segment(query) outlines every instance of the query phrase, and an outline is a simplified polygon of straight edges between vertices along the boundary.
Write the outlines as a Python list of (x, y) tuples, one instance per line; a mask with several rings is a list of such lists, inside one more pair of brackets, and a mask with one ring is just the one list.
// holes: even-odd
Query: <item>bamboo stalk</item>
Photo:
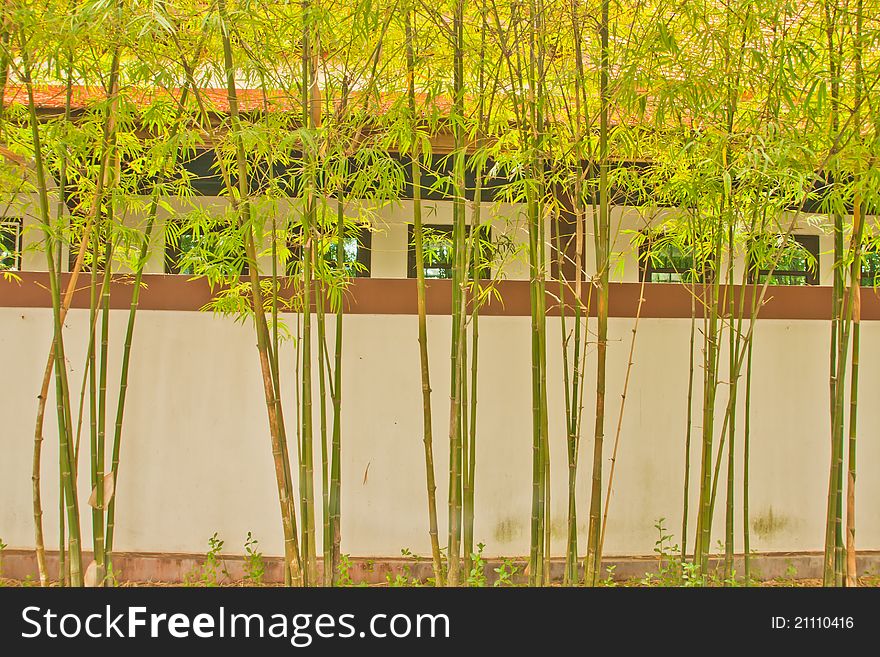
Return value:
[[(865, 210), (861, 198), (861, 192), (857, 191), (854, 199), (853, 218), (853, 234), (851, 240), (851, 250), (853, 254), (850, 277), (850, 313), (849, 320), (852, 324), (852, 349), (850, 365), (850, 402), (848, 448), (848, 463), (846, 497), (846, 554), (845, 583), (847, 587), (858, 587), (858, 579), (856, 543), (856, 485), (859, 373), (861, 285), (861, 257)], [(863, 83), (862, 39), (863, 31), (863, 0), (857, 0), (854, 38), (855, 52), (855, 99), (854, 120), (857, 142), (861, 142), (862, 129), (860, 108)], [(861, 167), (859, 162), (856, 167), (858, 176)]]
[(469, 264), (467, 260), (464, 205), (465, 200), (464, 177), (465, 173), (464, 132), (464, 82), (463, 77), (464, 55), (464, 9), (463, 0), (457, 0), (454, 7), (452, 35), (453, 65), (453, 93), (452, 124), (454, 143), (453, 176), (453, 239), (451, 373), (451, 388), (449, 432), (450, 468), (449, 474), (448, 573), (448, 586), (458, 586), (461, 582), (462, 500), (463, 460), (465, 434), (464, 429), (463, 399), (465, 382), (464, 371), (466, 364), (466, 290)]
[(56, 408), (58, 423), (61, 479), (67, 511), (71, 573), (71, 585), (82, 586), (83, 576), (78, 503), (71, 456), (69, 397), (67, 389), (67, 374), (64, 356), (62, 306), (54, 256), (54, 241), (51, 237), (50, 215), (46, 177), (43, 164), (42, 147), (38, 124), (28, 49), (24, 37), (19, 34), (24, 83), (27, 91), (29, 117), (38, 189), (39, 213), (46, 241), (46, 253), (53, 309), (54, 327), (53, 351), (56, 388)]
[(474, 292), (471, 296), (471, 313), (470, 317), (471, 339), (470, 357), (471, 361), (470, 382), (470, 399), (463, 405), (470, 415), (467, 425), (465, 458), (463, 460), (463, 534), (463, 549), (465, 561), (465, 572), (470, 573), (473, 567), (472, 560), (474, 548), (475, 492), (476, 477), (477, 401), (479, 338), (479, 312), (482, 299), (481, 270), (482, 264), (481, 249), (476, 245), (481, 227), (482, 190), (483, 166), (477, 166), (474, 195), (471, 217), (471, 234), (466, 255), (468, 269), (473, 268), (474, 273), (473, 280)]
[[(325, 367), (325, 359), (321, 356), (326, 348), (326, 315), (324, 306), (326, 291), (322, 278), (317, 278), (316, 283), (316, 306), (318, 353), (319, 412), (320, 426), (321, 470), (322, 520), (322, 549), (323, 565), (322, 580), (323, 586), (330, 586), (332, 582), (332, 543), (330, 523), (330, 514), (329, 483), (330, 457), (328, 441), (327, 394), (327, 379), (329, 375)], [(315, 254), (315, 267), (320, 276), (321, 271), (319, 261), (323, 256), (320, 249)]]
[(749, 340), (746, 348), (748, 353), (747, 358), (745, 390), (745, 411), (743, 441), (743, 500), (742, 504), (743, 522), (743, 542), (744, 576), (746, 586), (751, 585), (750, 513), (749, 509), (750, 501), (750, 491), (749, 487), (750, 477), (750, 443), (751, 409), (752, 360), (753, 342)]
[[(728, 406), (733, 409), (729, 416), (726, 462), (727, 467), (726, 478), (725, 529), (724, 558), (724, 582), (731, 582), (734, 574), (735, 459), (736, 420), (737, 412), (737, 397), (739, 381), (739, 374), (736, 370), (740, 345), (741, 314), (737, 315), (736, 300), (733, 291), (733, 274), (735, 222), (732, 217), (728, 227), (728, 273), (727, 278), (729, 294), (728, 301), (728, 320), (730, 325), (728, 333)], [(741, 292), (739, 308), (743, 309), (745, 286), (741, 286)], [(738, 322), (736, 330), (734, 326), (735, 322)]]
[[(336, 313), (333, 383), (333, 420), (329, 500), (330, 566), (332, 571), (330, 585), (337, 585), (339, 574), (337, 570), (341, 555), (341, 430), (343, 327), (344, 306), (341, 298)], [(342, 278), (346, 276), (344, 249), (345, 238), (344, 231), (344, 191), (341, 186), (337, 196), (337, 239), (336, 246), (337, 260), (336, 265)]]
[[(843, 235), (842, 218), (835, 212), (834, 217), (834, 258), (832, 296), (832, 310), (829, 385), (829, 392), (831, 428), (831, 455), (827, 504), (825, 540), (825, 558), (823, 574), (823, 585), (828, 586), (838, 583), (838, 558), (840, 505), (837, 491), (842, 459), (842, 440), (837, 437), (842, 435), (842, 416), (838, 411), (836, 401), (838, 397), (837, 388), (841, 385), (838, 376), (842, 334), (842, 317), (843, 283), (840, 267), (843, 255)], [(828, 71), (830, 82), (830, 119), (832, 132), (839, 129), (839, 63), (836, 57), (835, 48), (836, 17), (831, 10), (831, 3), (827, 0), (823, 3), (829, 63)], [(832, 156), (836, 150), (833, 143), (831, 151)]]
[[(269, 423), (284, 538), (286, 567), (290, 570), (291, 581), (295, 584), (304, 583), (306, 574), (301, 562), (295, 525), (296, 521), (288, 485), (290, 475), (285, 471), (284, 446), (286, 439), (283, 418), (275, 393), (276, 387), (272, 376), (268, 327), (263, 309), (253, 234), (251, 224), (246, 155), (240, 135), (241, 131), (229, 24), (225, 0), (218, 0), (217, 7), (221, 22), (227, 97), (232, 131), (235, 140), (238, 187), (238, 200), (233, 203), (238, 212), (239, 225), (244, 229), (245, 246), (249, 267), (250, 289), (261, 369)], [(190, 86), (196, 93), (203, 119), (207, 119), (207, 113), (192, 78), (192, 67), (185, 66)], [(233, 189), (229, 175), (224, 166), (223, 173), (224, 183), (231, 194)]]
[[(180, 148), (175, 148), (153, 188), (147, 214), (147, 222), (137, 258), (122, 353), (120, 379), (115, 417), (113, 441), (111, 451), (111, 467), (110, 474), (113, 484), (112, 488), (114, 492), (109, 500), (105, 500), (107, 506), (106, 515), (105, 568), (109, 583), (114, 581), (112, 565), (113, 542), (115, 533), (116, 490), (118, 482), (118, 475), (124, 414), (127, 397), (131, 355), (136, 318), (143, 278), (157, 218), (162, 187), (166, 177), (165, 169), (173, 171), (176, 166)], [(168, 138), (172, 143), (177, 139), (181, 122), (184, 116), (190, 87), (184, 86), (179, 101), (179, 109)], [(206, 33), (203, 32), (199, 52), (203, 46)]]
[(600, 560), (603, 552), (605, 535), (614, 477), (626, 400), (634, 358), (634, 353), (641, 311), (644, 300), (644, 292), (646, 277), (643, 277), (640, 287), (639, 301), (637, 307), (632, 333), (619, 410), (613, 446), (605, 498), (605, 503), (601, 525), (601, 531), (598, 551)]
[(408, 98), (408, 106), (412, 128), (413, 145), (410, 158), (413, 184), (413, 236), (415, 253), (419, 350), (422, 397), (423, 437), (425, 457), (427, 498), (429, 521), (429, 534), (431, 545), (434, 580), (436, 586), (444, 586), (445, 580), (442, 559), (440, 554), (433, 447), (431, 392), (428, 353), (427, 330), (426, 287), (424, 272), (425, 259), (422, 220), (421, 189), (421, 156), (420, 137), (416, 127), (417, 123), (415, 100), (415, 27), (413, 23), (414, 13), (407, 9), (405, 19)]
[[(305, 177), (303, 224), (303, 275), (302, 300), (303, 323), (302, 346), (302, 404), (303, 408), (301, 434), (303, 466), (300, 484), (302, 503), (304, 509), (302, 542), (305, 556), (305, 586), (315, 585), (317, 578), (314, 492), (312, 370), (311, 325), (312, 303), (312, 259), (314, 232), (316, 180), (314, 154), (310, 146), (305, 146), (304, 153), (306, 170)], [(301, 4), (302, 10), (302, 59), (301, 63), (302, 87), (302, 121), (305, 129), (314, 129), (312, 102), (317, 83), (314, 75), (313, 58), (312, 10), (311, 0), (303, 0)]]
[[(38, 397), (38, 408), (35, 422), (34, 455), (32, 461), (33, 500), (38, 568), (42, 557), (45, 570), (45, 555), (42, 538), (42, 506), (40, 496), (40, 478), (39, 474), (43, 436), (43, 426), (48, 393), (56, 360), (57, 343), (53, 337), (44, 372)], [(108, 164), (109, 148), (109, 132), (107, 122), (104, 124), (100, 163), (92, 209), (86, 220), (77, 255), (64, 295), (60, 302), (60, 323), (63, 324), (72, 302), (73, 295), (82, 266), (97, 212), (102, 202), (104, 190), (104, 172)], [(54, 266), (50, 271), (60, 291), (61, 286), (60, 255), (60, 243), (52, 245), (58, 249), (58, 259), (53, 259)], [(69, 74), (65, 104), (65, 120), (70, 122), (71, 87)], [(65, 531), (63, 525), (60, 529), (61, 540), (59, 546), (61, 556), (59, 569), (63, 572), (65, 567), (64, 550), (64, 541)], [(41, 584), (45, 578), (47, 586), (48, 579), (44, 569), (40, 572)], [(64, 495), (60, 494), (60, 504), (65, 505)], [(63, 204), (63, 185), (60, 203)], [(55, 240), (47, 235), (47, 239)]]
[(691, 448), (693, 407), (694, 361), (695, 328), (696, 322), (696, 296), (692, 289), (691, 294), (691, 320), (689, 344), (689, 367), (687, 401), (687, 422), (685, 438), (684, 479), (681, 543), (681, 558), (683, 563), (687, 558), (687, 546), (690, 493), (689, 489), (690, 477), (690, 456)]
[(598, 27), (600, 46), (599, 87), (600, 117), (599, 146), (599, 212), (595, 242), (598, 283), (597, 312), (597, 346), (596, 359), (597, 367), (594, 439), (587, 552), (585, 564), (585, 581), (588, 586), (598, 585), (601, 571), (601, 524), (600, 516), (602, 489), (602, 474), (604, 453), (605, 405), (607, 361), (610, 249), (610, 209), (609, 186), (609, 117), (610, 103), (609, 80), (610, 71), (609, 52), (609, 0), (602, 0), (600, 21)]

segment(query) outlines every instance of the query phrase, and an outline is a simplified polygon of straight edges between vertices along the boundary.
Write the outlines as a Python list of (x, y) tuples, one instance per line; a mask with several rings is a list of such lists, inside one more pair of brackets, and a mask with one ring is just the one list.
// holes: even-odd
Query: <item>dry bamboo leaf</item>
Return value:
[(105, 475), (103, 484), (103, 501), (105, 506), (108, 504), (115, 494), (115, 478), (113, 472), (111, 472)]
[(89, 587), (97, 587), (98, 585), (97, 578), (98, 580), (98, 568), (96, 560), (92, 560), (86, 570), (84, 577), (84, 586)]
[[(103, 505), (105, 508), (115, 493), (115, 478), (112, 472), (105, 475), (103, 482)], [(88, 505), (95, 509), (99, 508), (97, 504), (97, 487), (94, 487), (91, 492), (90, 496), (88, 500)]]

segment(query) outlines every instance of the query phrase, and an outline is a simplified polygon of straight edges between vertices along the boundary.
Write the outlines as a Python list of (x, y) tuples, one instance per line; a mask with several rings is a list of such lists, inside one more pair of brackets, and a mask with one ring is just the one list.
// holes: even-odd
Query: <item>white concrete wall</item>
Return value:
[[(253, 531), (267, 553), (281, 553), (280, 527), (266, 417), (252, 327), (200, 312), (141, 311), (138, 316), (118, 492), (118, 550), (204, 552), (208, 536), (217, 530), (231, 552), (241, 551), (246, 532)], [(428, 552), (416, 317), (352, 315), (345, 318), (343, 450), (343, 551), (356, 555), (394, 556), (403, 548)], [(821, 550), (829, 450), (827, 371), (827, 322), (763, 320), (756, 331), (753, 383), (751, 484), (752, 548), (758, 550)], [(653, 523), (662, 516), (679, 541), (686, 417), (687, 356), (690, 319), (642, 319), (623, 426), (606, 541), (607, 554), (649, 554), (656, 539)], [(531, 448), (528, 317), (485, 317), (481, 319), (476, 540), (485, 543), (488, 555), (526, 554), (530, 506)], [(12, 548), (32, 547), (31, 462), (36, 397), (51, 335), (50, 309), (0, 308), (0, 363), (5, 374), (0, 441), (0, 536)], [(880, 447), (871, 437), (880, 420), (880, 409), (870, 402), (880, 392), (880, 371), (862, 367), (858, 491), (858, 541), (861, 548), (880, 549), (880, 522), (875, 505), (880, 489), (875, 473)], [(554, 552), (561, 553), (564, 539), (566, 483), (558, 319), (548, 319)], [(448, 317), (429, 317), (440, 527), (445, 527), (446, 429), (448, 414)], [(615, 429), (632, 319), (611, 319), (606, 470)], [(57, 437), (51, 411), (47, 416), (42, 473), (47, 547), (57, 541)], [(87, 332), (87, 310), (73, 310), (69, 315), (66, 341), (71, 387), (76, 399), (81, 384)], [(595, 366), (591, 351), (578, 488), (582, 545), (587, 517), (593, 399), (590, 394)], [(117, 380), (125, 312), (112, 313), (110, 382)], [(870, 364), (880, 359), (880, 326), (866, 322), (863, 326), (862, 363)], [(287, 425), (294, 427), (293, 350), (289, 344), (283, 355)], [(80, 492), (84, 536), (89, 535), (87, 441), (80, 454)], [(700, 416), (695, 411), (691, 490), (697, 490)], [(723, 478), (715, 533), (723, 530)], [(700, 408), (698, 352), (695, 409)], [(740, 416), (738, 436), (740, 451), (743, 421)]]

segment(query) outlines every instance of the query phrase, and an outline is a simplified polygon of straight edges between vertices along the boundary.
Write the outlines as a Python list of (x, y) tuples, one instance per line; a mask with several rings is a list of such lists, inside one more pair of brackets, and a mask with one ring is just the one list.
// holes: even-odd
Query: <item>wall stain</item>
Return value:
[(552, 520), (550, 524), (551, 538), (562, 540), (566, 539), (568, 531), (567, 519), (563, 518), (557, 518)]
[(766, 539), (785, 530), (789, 526), (790, 521), (787, 517), (775, 515), (771, 505), (765, 514), (754, 517), (751, 522), (751, 526), (754, 532), (761, 538)]
[[(521, 519), (511, 518), (506, 518), (496, 524), (493, 534), (495, 540), (500, 543), (510, 543), (515, 541), (521, 537), (527, 526)], [(555, 540), (564, 540), (567, 536), (567, 520), (564, 518), (556, 518), (551, 520), (550, 525), (551, 537)], [(581, 535), (586, 532), (586, 525), (579, 527)]]
[(496, 524), (493, 534), (495, 540), (500, 543), (510, 543), (514, 541), (519, 537), (523, 530), (522, 524), (520, 520), (513, 518), (506, 518)]

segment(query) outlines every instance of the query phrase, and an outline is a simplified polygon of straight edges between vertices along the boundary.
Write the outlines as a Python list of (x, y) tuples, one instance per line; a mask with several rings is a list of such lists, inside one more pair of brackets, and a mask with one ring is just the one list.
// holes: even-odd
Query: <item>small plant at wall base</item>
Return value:
[(467, 586), (472, 587), (486, 587), (485, 562), (483, 558), (483, 551), (486, 545), (482, 543), (478, 543), (476, 552), (472, 553), (470, 561), (472, 565), (466, 581)]
[(216, 532), (208, 540), (208, 549), (202, 564), (194, 566), (184, 578), (184, 586), (207, 587), (216, 587), (220, 585), (222, 576), (228, 580), (230, 576), (223, 560), (222, 553), (224, 542)]
[(258, 545), (258, 541), (253, 537), (251, 532), (248, 532), (245, 542), (244, 577), (244, 584), (248, 586), (262, 586), (266, 570), (262, 552), (259, 551)]
[(515, 560), (508, 558), (504, 558), (499, 566), (493, 569), (497, 576), (496, 580), (493, 584), (494, 587), (516, 586), (515, 579), (516, 575), (521, 572), (520, 566), (515, 563)]

